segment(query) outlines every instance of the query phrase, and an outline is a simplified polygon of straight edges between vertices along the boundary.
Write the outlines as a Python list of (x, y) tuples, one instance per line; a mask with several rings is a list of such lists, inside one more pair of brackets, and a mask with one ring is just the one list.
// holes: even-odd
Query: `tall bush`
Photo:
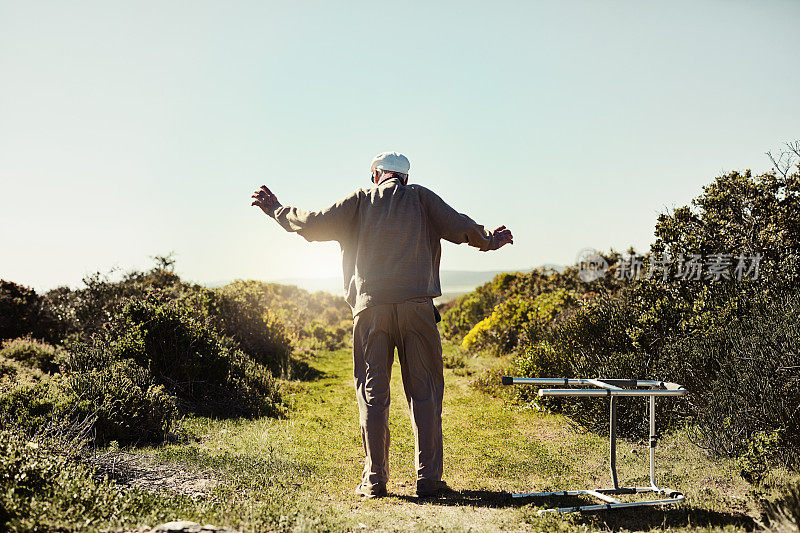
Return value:
[(58, 338), (60, 333), (59, 323), (48, 299), (38, 294), (33, 289), (5, 280), (0, 280), (0, 340), (24, 337), (31, 337), (52, 342)]
[(77, 350), (71, 361), (71, 371), (90, 372), (98, 369), (112, 361), (129, 359), (152, 374), (154, 380), (176, 397), (182, 410), (219, 416), (256, 415), (278, 415), (281, 411), (279, 387), (269, 370), (256, 362), (245, 353), (229, 344), (207, 323), (198, 318), (196, 312), (184, 302), (160, 299), (155, 296), (147, 299), (132, 299), (126, 303), (101, 336)]

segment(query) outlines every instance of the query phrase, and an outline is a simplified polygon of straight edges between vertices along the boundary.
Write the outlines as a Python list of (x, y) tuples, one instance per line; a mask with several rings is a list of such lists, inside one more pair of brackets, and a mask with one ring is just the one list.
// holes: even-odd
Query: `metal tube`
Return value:
[(656, 435), (656, 426), (655, 417), (656, 413), (655, 404), (655, 396), (650, 396), (649, 401), (649, 429), (650, 437), (649, 441), (650, 449), (650, 482), (653, 488), (657, 487), (655, 479), (655, 450), (657, 438)]
[(594, 490), (586, 490), (586, 494), (593, 496), (601, 500), (609, 503), (613, 503), (617, 504), (621, 502), (615, 498), (609, 496), (605, 494), (598, 492)]
[(610, 446), (610, 470), (614, 489), (619, 489), (616, 466), (616, 441), (617, 419), (616, 406), (617, 408), (617, 398), (613, 396), (610, 399), (610, 430), (609, 434)]
[(586, 380), (591, 384), (604, 389), (619, 390), (623, 390), (622, 388), (613, 384), (603, 381), (605, 380), (590, 379)]
[(656, 487), (649, 486), (647, 487), (621, 487), (616, 489), (612, 488), (587, 489), (524, 493), (510, 493), (513, 498), (550, 497), (554, 496), (559, 497), (575, 496), (589, 494), (596, 492), (607, 494), (625, 495), (655, 492), (656, 493), (664, 494), (669, 496), (681, 494), (680, 492), (670, 488)]
[(680, 389), (671, 390), (665, 389), (648, 389), (646, 390), (636, 389), (539, 389), (538, 394), (541, 396), (584, 396), (591, 397), (614, 396), (640, 397), (643, 396), (682, 396), (686, 394), (686, 389)]
[(539, 515), (551, 512), (560, 514), (578, 511), (593, 511), (620, 508), (625, 508), (662, 505), (668, 505), (684, 501), (684, 497), (682, 494), (673, 498), (657, 500), (633, 502), (611, 503), (605, 504), (563, 508), (555, 508), (536, 511)]
[(607, 384), (618, 386), (645, 387), (673, 390), (684, 389), (681, 385), (674, 383), (655, 380), (606, 379), (604, 378), (595, 379), (577, 378), (537, 378), (519, 377), (503, 376), (501, 380), (503, 385), (522, 384), (547, 385), (565, 385), (563, 386), (595, 384), (593, 381), (601, 381)]

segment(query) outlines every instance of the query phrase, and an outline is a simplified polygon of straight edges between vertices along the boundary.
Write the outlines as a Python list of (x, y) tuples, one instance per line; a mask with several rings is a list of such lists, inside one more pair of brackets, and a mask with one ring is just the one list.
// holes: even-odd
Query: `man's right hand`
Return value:
[(275, 209), (281, 205), (276, 196), (263, 184), (260, 188), (255, 191), (251, 197), (254, 199), (250, 206), (259, 206), (267, 215), (272, 216)]
[(501, 247), (506, 244), (513, 244), (513, 236), (510, 230), (504, 226), (500, 226), (493, 231), (492, 235), (494, 239), (497, 244), (497, 250)]

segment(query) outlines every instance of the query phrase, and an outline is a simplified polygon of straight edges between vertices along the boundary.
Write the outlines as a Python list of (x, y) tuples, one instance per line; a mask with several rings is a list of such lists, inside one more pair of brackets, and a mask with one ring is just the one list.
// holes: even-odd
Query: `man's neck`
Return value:
[(382, 177), (378, 183), (378, 185), (380, 185), (392, 179), (396, 179), (400, 181), (401, 184), (403, 184), (403, 181), (401, 177), (393, 173), (391, 173), (383, 176)]

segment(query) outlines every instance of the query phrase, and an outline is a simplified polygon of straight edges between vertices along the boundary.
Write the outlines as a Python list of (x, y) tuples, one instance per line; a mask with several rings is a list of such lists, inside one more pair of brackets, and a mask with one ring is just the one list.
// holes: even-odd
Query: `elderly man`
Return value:
[(386, 495), (388, 453), (390, 441), (388, 418), (390, 399), (389, 387), (395, 347), (398, 351), (404, 390), (415, 435), (416, 489), (418, 497), (438, 496), (449, 489), (442, 480), (443, 458), (441, 415), (444, 384), (441, 342), (436, 324), (440, 317), (431, 299), (441, 295), (439, 272), (442, 238), (454, 243), (466, 243), (483, 251), (494, 250), (514, 241), (511, 232), (502, 225), (491, 233), (465, 215), (459, 214), (428, 188), (408, 183), (409, 161), (403, 154), (388, 152), (375, 156), (370, 167), (373, 187), (359, 190), (322, 211), (306, 211), (282, 205), (266, 185), (255, 191), (252, 204), (259, 207), (288, 231), (298, 233), (309, 241), (338, 241), (342, 251), (345, 297), (354, 314), (353, 341), (354, 377), (365, 458), (362, 480), (355, 492), (370, 498)]

